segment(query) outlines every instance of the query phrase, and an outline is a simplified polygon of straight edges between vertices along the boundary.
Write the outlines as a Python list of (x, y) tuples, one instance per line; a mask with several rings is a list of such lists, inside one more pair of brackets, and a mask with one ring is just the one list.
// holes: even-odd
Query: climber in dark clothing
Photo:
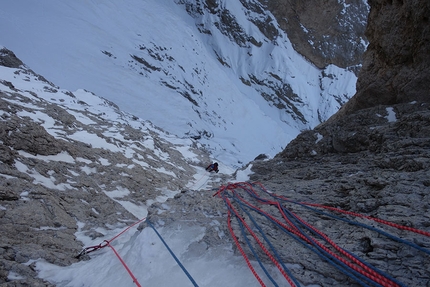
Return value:
[(206, 171), (211, 172), (211, 171), (215, 171), (217, 173), (219, 172), (218, 167), (218, 163), (217, 162), (210, 164), (206, 169)]

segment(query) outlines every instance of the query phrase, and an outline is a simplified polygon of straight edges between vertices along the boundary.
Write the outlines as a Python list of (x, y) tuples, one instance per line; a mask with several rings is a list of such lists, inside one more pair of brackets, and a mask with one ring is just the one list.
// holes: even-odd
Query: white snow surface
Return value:
[(395, 122), (397, 121), (396, 114), (393, 108), (391, 107), (387, 107), (386, 109), (388, 116), (387, 114), (386, 118), (388, 121), (389, 122)]
[[(272, 156), (281, 151), (301, 130), (314, 127), (339, 109), (340, 102), (344, 102), (355, 93), (356, 78), (353, 73), (332, 65), (323, 70), (317, 68), (302, 58), (293, 48), (285, 33), (279, 29), (280, 37), (274, 41), (268, 41), (255, 25), (248, 18), (256, 15), (249, 14), (238, 0), (230, 1), (219, 1), (220, 7), (228, 9), (246, 33), (261, 43), (261, 48), (250, 44), (246, 47), (240, 47), (219, 31), (214, 24), (216, 16), (209, 13), (193, 18), (186, 11), (184, 6), (173, 0), (127, 0), (121, 1), (101, 0), (47, 0), (41, 1), (15, 0), (3, 2), (0, 12), (0, 44), (13, 51), (31, 68), (59, 86), (72, 91), (83, 89), (90, 91), (113, 102), (126, 111), (180, 137), (195, 136), (206, 133), (199, 141), (219, 160), (234, 167), (240, 167), (262, 153)], [(261, 96), (262, 91), (273, 95), (273, 91), (259, 85), (247, 86), (239, 78), (250, 81), (250, 75), (273, 82), (279, 78), (288, 83), (300, 99), (293, 102), (307, 122), (298, 121), (292, 114), (280, 110)], [(200, 33), (195, 22), (204, 23), (211, 34)], [(188, 93), (198, 105), (193, 104), (180, 93)], [(145, 64), (140, 63), (131, 56), (144, 60)], [(75, 137), (87, 137), (83, 133)], [(222, 65), (218, 57), (227, 64)]]
[[(138, 232), (136, 224), (114, 240), (112, 239), (135, 222), (123, 222), (109, 229), (99, 228), (95, 231), (105, 235), (94, 240), (83, 234), (84, 222), (76, 222), (78, 229), (75, 236), (86, 247), (98, 245), (109, 239), (113, 247), (136, 278), (135, 282), (110, 247), (106, 247), (90, 254), (91, 259), (66, 266), (58, 266), (48, 263), (42, 258), (23, 263), (27, 265), (35, 263), (38, 276), (58, 286), (80, 287), (101, 286), (111, 287), (122, 286), (192, 286), (190, 279), (178, 265), (154, 231), (149, 226)], [(198, 286), (260, 286), (241, 256), (234, 255), (232, 245), (226, 245), (210, 249), (195, 248), (199, 240), (203, 237), (206, 227), (197, 226), (179, 221), (173, 228), (160, 227), (158, 231)], [(20, 117), (29, 117), (42, 125), (52, 135), (65, 140), (71, 139), (86, 142), (88, 134), (84, 137), (77, 137), (73, 134), (69, 135), (63, 132), (66, 127), (61, 127), (46, 114), (41, 111), (32, 103), (43, 100), (58, 104), (69, 110), (73, 108), (73, 113), (78, 121), (89, 123), (85, 116), (86, 112), (103, 115), (104, 120), (130, 125), (142, 129), (152, 129), (151, 125), (120, 111), (89, 92), (79, 92), (75, 94), (77, 98), (70, 97), (65, 89), (54, 93), (45, 90), (46, 83), (37, 78), (24, 73), (17, 73), (17, 69), (0, 67), (0, 78), (12, 83), (15, 89), (29, 98), (29, 101), (18, 102), (7, 98), (3, 99), (36, 111), (21, 114)], [(131, 191), (121, 187), (111, 191), (104, 190), (105, 194), (120, 204), (138, 219), (145, 219), (147, 215), (147, 207), (154, 202), (162, 202), (164, 210), (169, 210), (168, 204), (163, 202), (172, 197), (179, 191), (160, 190), (159, 195), (139, 206), (122, 198)], [(17, 160), (15, 164), (16, 169), (34, 179), (34, 184), (40, 184), (52, 189), (73, 192), (74, 187), (68, 183), (55, 184), (54, 171), (47, 171), (48, 177), (40, 174), (32, 168)], [(83, 158), (73, 158), (66, 152), (61, 152), (56, 155), (45, 156), (32, 154), (19, 150), (20, 157), (48, 161), (71, 163), (77, 162), (86, 164), (80, 171), (87, 174), (96, 173), (98, 168), (87, 166), (93, 162)], [(197, 156), (186, 147), (194, 144), (188, 139), (181, 139), (154, 129), (157, 136), (171, 142), (184, 157), (192, 162)], [(105, 139), (92, 134), (91, 145), (115, 152), (119, 151), (133, 158), (133, 150), (125, 145), (120, 147), (107, 143)], [(206, 189), (212, 179), (204, 169), (196, 167), (195, 180), (189, 183), (187, 187), (193, 190)], [(246, 169), (237, 171), (235, 181), (247, 181), (251, 173), (250, 166)], [(220, 173), (231, 175), (236, 171), (229, 165), (219, 162)], [(273, 265), (269, 270), (276, 282), (287, 282)], [(15, 272), (9, 272), (8, 280), (20, 280), (26, 278)], [(20, 200), (29, 201), (31, 191), (22, 190)], [(126, 142), (121, 134), (112, 130), (111, 138)], [(6, 93), (14, 93), (8, 86), (0, 84), (0, 89)], [(102, 165), (110, 165), (109, 161), (101, 157), (97, 161)], [(251, 262), (258, 273), (263, 274), (256, 262)], [(77, 105), (83, 99), (93, 105)], [(225, 223), (214, 220), (211, 224), (220, 225)], [(145, 162), (138, 162), (143, 168), (147, 167)], [(54, 228), (47, 226), (42, 226), (40, 230)], [(270, 284), (267, 278), (262, 277), (266, 284)], [(219, 233), (220, 238), (230, 235)], [(11, 178), (11, 176), (0, 174), (2, 177)], [(5, 206), (0, 206), (1, 210), (7, 210)], [(73, 175), (80, 176), (74, 170)], [(37, 92), (36, 99), (33, 92)], [(298, 268), (296, 265), (289, 268)]]

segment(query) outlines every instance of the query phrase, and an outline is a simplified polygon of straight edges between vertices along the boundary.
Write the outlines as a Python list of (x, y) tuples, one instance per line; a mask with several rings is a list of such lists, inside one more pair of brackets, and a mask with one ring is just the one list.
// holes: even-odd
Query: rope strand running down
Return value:
[(181, 268), (187, 276), (194, 286), (199, 287), (193, 278), (176, 256), (168, 245), (155, 228), (152, 223), (148, 220), (147, 219), (147, 224), (152, 228), (157, 235), (168, 250), (169, 252)]

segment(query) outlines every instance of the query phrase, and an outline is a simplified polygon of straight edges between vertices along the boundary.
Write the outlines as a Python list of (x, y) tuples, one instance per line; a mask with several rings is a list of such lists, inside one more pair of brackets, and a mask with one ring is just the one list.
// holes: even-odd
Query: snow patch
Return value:
[(251, 171), (252, 165), (251, 163), (245, 170), (238, 170), (236, 174), (236, 181), (240, 182), (244, 182), (249, 181), (249, 174), (250, 176), (253, 172)]
[(71, 163), (75, 163), (75, 161), (74, 159), (68, 152), (64, 151), (56, 155), (50, 155), (46, 156), (40, 155), (33, 155), (21, 150), (18, 150), (18, 153), (22, 156), (28, 158), (32, 158), (42, 160), (46, 162), (54, 161), (61, 162)]
[(319, 133), (314, 134), (316, 135), (317, 139), (315, 142), (315, 144), (316, 144), (322, 140), (324, 138), (323, 135), (322, 135)]
[(387, 107), (386, 110), (388, 114), (386, 117), (386, 118), (388, 121), (389, 122), (395, 122), (397, 121), (396, 114), (393, 108), (391, 107)]

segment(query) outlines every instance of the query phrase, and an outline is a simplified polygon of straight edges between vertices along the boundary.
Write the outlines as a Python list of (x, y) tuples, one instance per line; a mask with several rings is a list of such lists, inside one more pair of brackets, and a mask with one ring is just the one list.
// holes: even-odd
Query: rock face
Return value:
[[(430, 169), (430, 122), (429, 87), (430, 47), (428, 26), (429, 2), (425, 1), (369, 1), (371, 10), (366, 34), (370, 43), (359, 78), (357, 94), (331, 119), (312, 130), (303, 132), (271, 161), (254, 161), (252, 171), (256, 173), (250, 179), (261, 181), (272, 191), (298, 201), (319, 203), (388, 220), (401, 225), (413, 227), (429, 232), (429, 212), (430, 183), (428, 177)], [(381, 268), (407, 286), (430, 286), (429, 253), (414, 251), (408, 247), (368, 233), (362, 233), (332, 222), (324, 226), (329, 236), (335, 236), (345, 247), (352, 243), (362, 246), (350, 246), (358, 256), (364, 258), (373, 265)], [(390, 230), (397, 236), (416, 242), (423, 248), (430, 249), (429, 237)], [(301, 266), (325, 276), (331, 273), (324, 268), (316, 267), (310, 262), (300, 260)], [(338, 282), (318, 281), (324, 285), (340, 285), (339, 278), (332, 276)], [(346, 278), (341, 285), (356, 286)], [(313, 222), (317, 224), (325, 221), (323, 216)], [(342, 236), (338, 237), (338, 231), (342, 229)]]
[[(355, 93), (355, 76), (360, 67), (367, 41), (363, 37), (369, 8), (362, 0), (346, 1), (331, 0), (327, 1), (253, 0), (239, 0), (237, 4), (220, 1), (177, 0), (192, 17), (199, 31), (204, 35), (215, 36), (220, 33), (236, 46), (241, 50), (233, 56), (229, 56), (222, 41), (214, 41), (211, 47), (222, 65), (232, 70), (244, 85), (254, 90), (271, 106), (281, 111), (280, 120), (290, 126), (298, 126), (297, 131), (315, 126), (328, 118)], [(293, 69), (307, 65), (319, 75), (317, 81), (312, 81), (312, 73), (306, 68), (304, 72), (290, 74)], [(307, 86), (305, 92), (297, 79), (306, 78)], [(297, 52), (306, 58), (302, 63), (296, 63)], [(338, 93), (336, 86), (349, 87)], [(302, 100), (305, 96), (307, 101), (314, 103), (309, 105)], [(346, 68), (346, 71), (339, 73), (340, 68)], [(274, 112), (266, 113), (271, 116), (278, 113)], [(257, 61), (260, 58), (268, 59), (261, 62)], [(312, 91), (315, 87), (320, 91)], [(354, 80), (350, 82), (351, 76)]]
[(369, 1), (372, 8), (369, 17), (369, 24), (366, 35), (370, 43), (365, 54), (363, 65), (357, 84), (357, 93), (341, 110), (335, 117), (336, 118), (360, 109), (381, 105), (393, 104), (414, 101), (429, 101), (430, 79), (430, 27), (429, 23), (430, 13), (430, 1), (408, 0), (402, 1), (380, 0)]
[[(333, 124), (326, 124), (301, 134), (289, 144), (287, 148), (270, 161), (254, 161), (252, 170), (255, 174), (251, 176), (251, 180), (263, 182), (269, 190), (295, 200), (322, 204), (387, 220), (401, 225), (413, 227), (429, 232), (430, 212), (430, 182), (428, 178), (430, 167), (430, 105), (426, 103), (414, 103), (365, 109), (344, 117)], [(329, 237), (335, 237), (342, 245), (355, 250), (355, 254), (392, 275), (407, 286), (425, 286), (430, 283), (429, 268), (429, 255), (415, 250), (382, 237), (335, 221), (330, 221), (322, 226)], [(430, 238), (415, 234), (408, 234), (390, 229), (384, 229), (399, 237), (415, 242), (430, 250)], [(312, 262), (298, 261), (307, 270), (312, 270), (324, 276), (335, 272), (322, 268), (314, 268)], [(360, 251), (358, 244), (367, 238), (370, 249), (366, 252)], [(312, 220), (311, 225), (327, 221), (323, 216)], [(356, 286), (350, 280), (345, 286)], [(341, 235), (337, 234), (342, 229)]]
[(276, 18), (281, 28), (286, 31), (296, 50), (317, 66), (322, 68), (330, 64), (334, 64), (340, 67), (350, 67), (362, 64), (362, 56), (366, 48), (367, 41), (364, 34), (367, 21), (368, 7), (364, 0), (339, 1), (335, 0), (323, 1), (277, 0), (270, 0), (268, 1), (262, 1), (273, 14)]

